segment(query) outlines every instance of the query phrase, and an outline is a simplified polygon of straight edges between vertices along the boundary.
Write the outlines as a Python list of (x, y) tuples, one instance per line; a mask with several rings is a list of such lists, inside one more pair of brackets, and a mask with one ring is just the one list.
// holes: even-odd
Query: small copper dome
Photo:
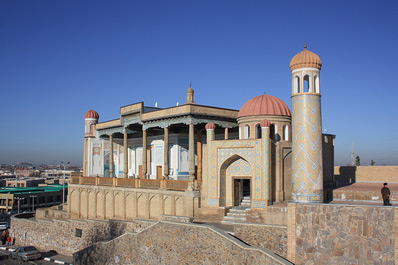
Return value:
[(92, 110), (89, 110), (84, 116), (85, 119), (89, 118), (94, 119), (99, 119), (99, 115), (96, 111)]
[(243, 105), (238, 114), (238, 117), (248, 116), (261, 115), (272, 115), (287, 116), (291, 116), (291, 113), (287, 105), (283, 101), (276, 97), (264, 94), (253, 98), (249, 100)]
[(206, 131), (208, 129), (215, 129), (216, 127), (216, 125), (214, 123), (210, 122), (211, 123), (207, 123), (205, 127)]
[(307, 50), (305, 45), (304, 50), (294, 56), (290, 62), (290, 71), (301, 68), (307, 68), (305, 67), (312, 68), (316, 68), (320, 70), (322, 66), (321, 60), (319, 56), (312, 52)]
[(261, 128), (266, 127), (270, 127), (271, 123), (268, 119), (264, 119), (260, 124), (260, 126)]

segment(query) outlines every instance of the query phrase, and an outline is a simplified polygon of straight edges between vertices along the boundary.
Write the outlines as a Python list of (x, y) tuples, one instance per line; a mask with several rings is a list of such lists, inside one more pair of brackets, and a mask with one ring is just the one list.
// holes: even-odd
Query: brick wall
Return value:
[(161, 222), (137, 234), (130, 233), (105, 243), (98, 243), (84, 250), (80, 251), (74, 255), (75, 264), (174, 264), (291, 264), (270, 251), (248, 246), (221, 231), (204, 225), (190, 224), (183, 224), (168, 222)]

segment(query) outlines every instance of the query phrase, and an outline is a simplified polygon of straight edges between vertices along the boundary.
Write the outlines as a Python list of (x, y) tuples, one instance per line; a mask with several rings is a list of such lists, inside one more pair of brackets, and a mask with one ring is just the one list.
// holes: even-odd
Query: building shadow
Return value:
[(356, 183), (356, 171), (357, 167), (355, 166), (341, 166), (339, 170), (339, 174), (334, 176), (335, 178), (335, 188), (337, 188), (351, 185), (355, 183)]

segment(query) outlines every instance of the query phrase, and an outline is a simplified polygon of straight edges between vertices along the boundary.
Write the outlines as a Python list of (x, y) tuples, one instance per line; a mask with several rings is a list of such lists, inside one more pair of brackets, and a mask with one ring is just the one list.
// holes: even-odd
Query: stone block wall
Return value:
[(247, 243), (251, 245), (267, 249), (272, 251), (282, 257), (287, 258), (287, 226), (273, 225), (266, 225), (243, 223), (238, 223), (234, 225), (234, 236)]
[(398, 245), (397, 237), (398, 233), (398, 208), (378, 206), (340, 205), (332, 204), (300, 204), (290, 203), (288, 207), (288, 220), (289, 260), (297, 264), (394, 264), (397, 257)]
[(17, 245), (33, 245), (41, 249), (50, 250), (54, 250), (61, 254), (70, 255), (77, 251), (87, 247), (92, 244), (104, 240), (109, 240), (118, 236), (126, 232), (138, 232), (154, 224), (154, 222), (137, 220), (129, 222), (118, 221), (108, 220), (110, 221), (88, 220), (83, 221), (79, 220), (63, 220), (55, 219), (51, 220), (41, 219), (32, 219), (18, 218), (17, 216), (11, 218), (11, 232)]
[(270, 251), (248, 246), (237, 240), (231, 236), (214, 228), (203, 225), (191, 224), (183, 224), (168, 222), (161, 222), (137, 234), (130, 233), (105, 243), (98, 243), (88, 248), (78, 252), (74, 256), (74, 264), (178, 264), (287, 264), (291, 264)]

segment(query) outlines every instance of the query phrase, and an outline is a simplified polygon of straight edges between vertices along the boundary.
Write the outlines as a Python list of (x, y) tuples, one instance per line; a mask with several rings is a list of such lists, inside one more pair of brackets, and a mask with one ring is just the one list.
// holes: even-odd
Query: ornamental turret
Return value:
[(83, 168), (83, 176), (88, 176), (88, 168), (89, 152), (89, 148), (90, 142), (89, 144), (90, 138), (96, 137), (95, 136), (94, 132), (95, 126), (98, 122), (99, 116), (97, 112), (93, 110), (90, 110), (84, 115), (85, 123), (84, 145)]

